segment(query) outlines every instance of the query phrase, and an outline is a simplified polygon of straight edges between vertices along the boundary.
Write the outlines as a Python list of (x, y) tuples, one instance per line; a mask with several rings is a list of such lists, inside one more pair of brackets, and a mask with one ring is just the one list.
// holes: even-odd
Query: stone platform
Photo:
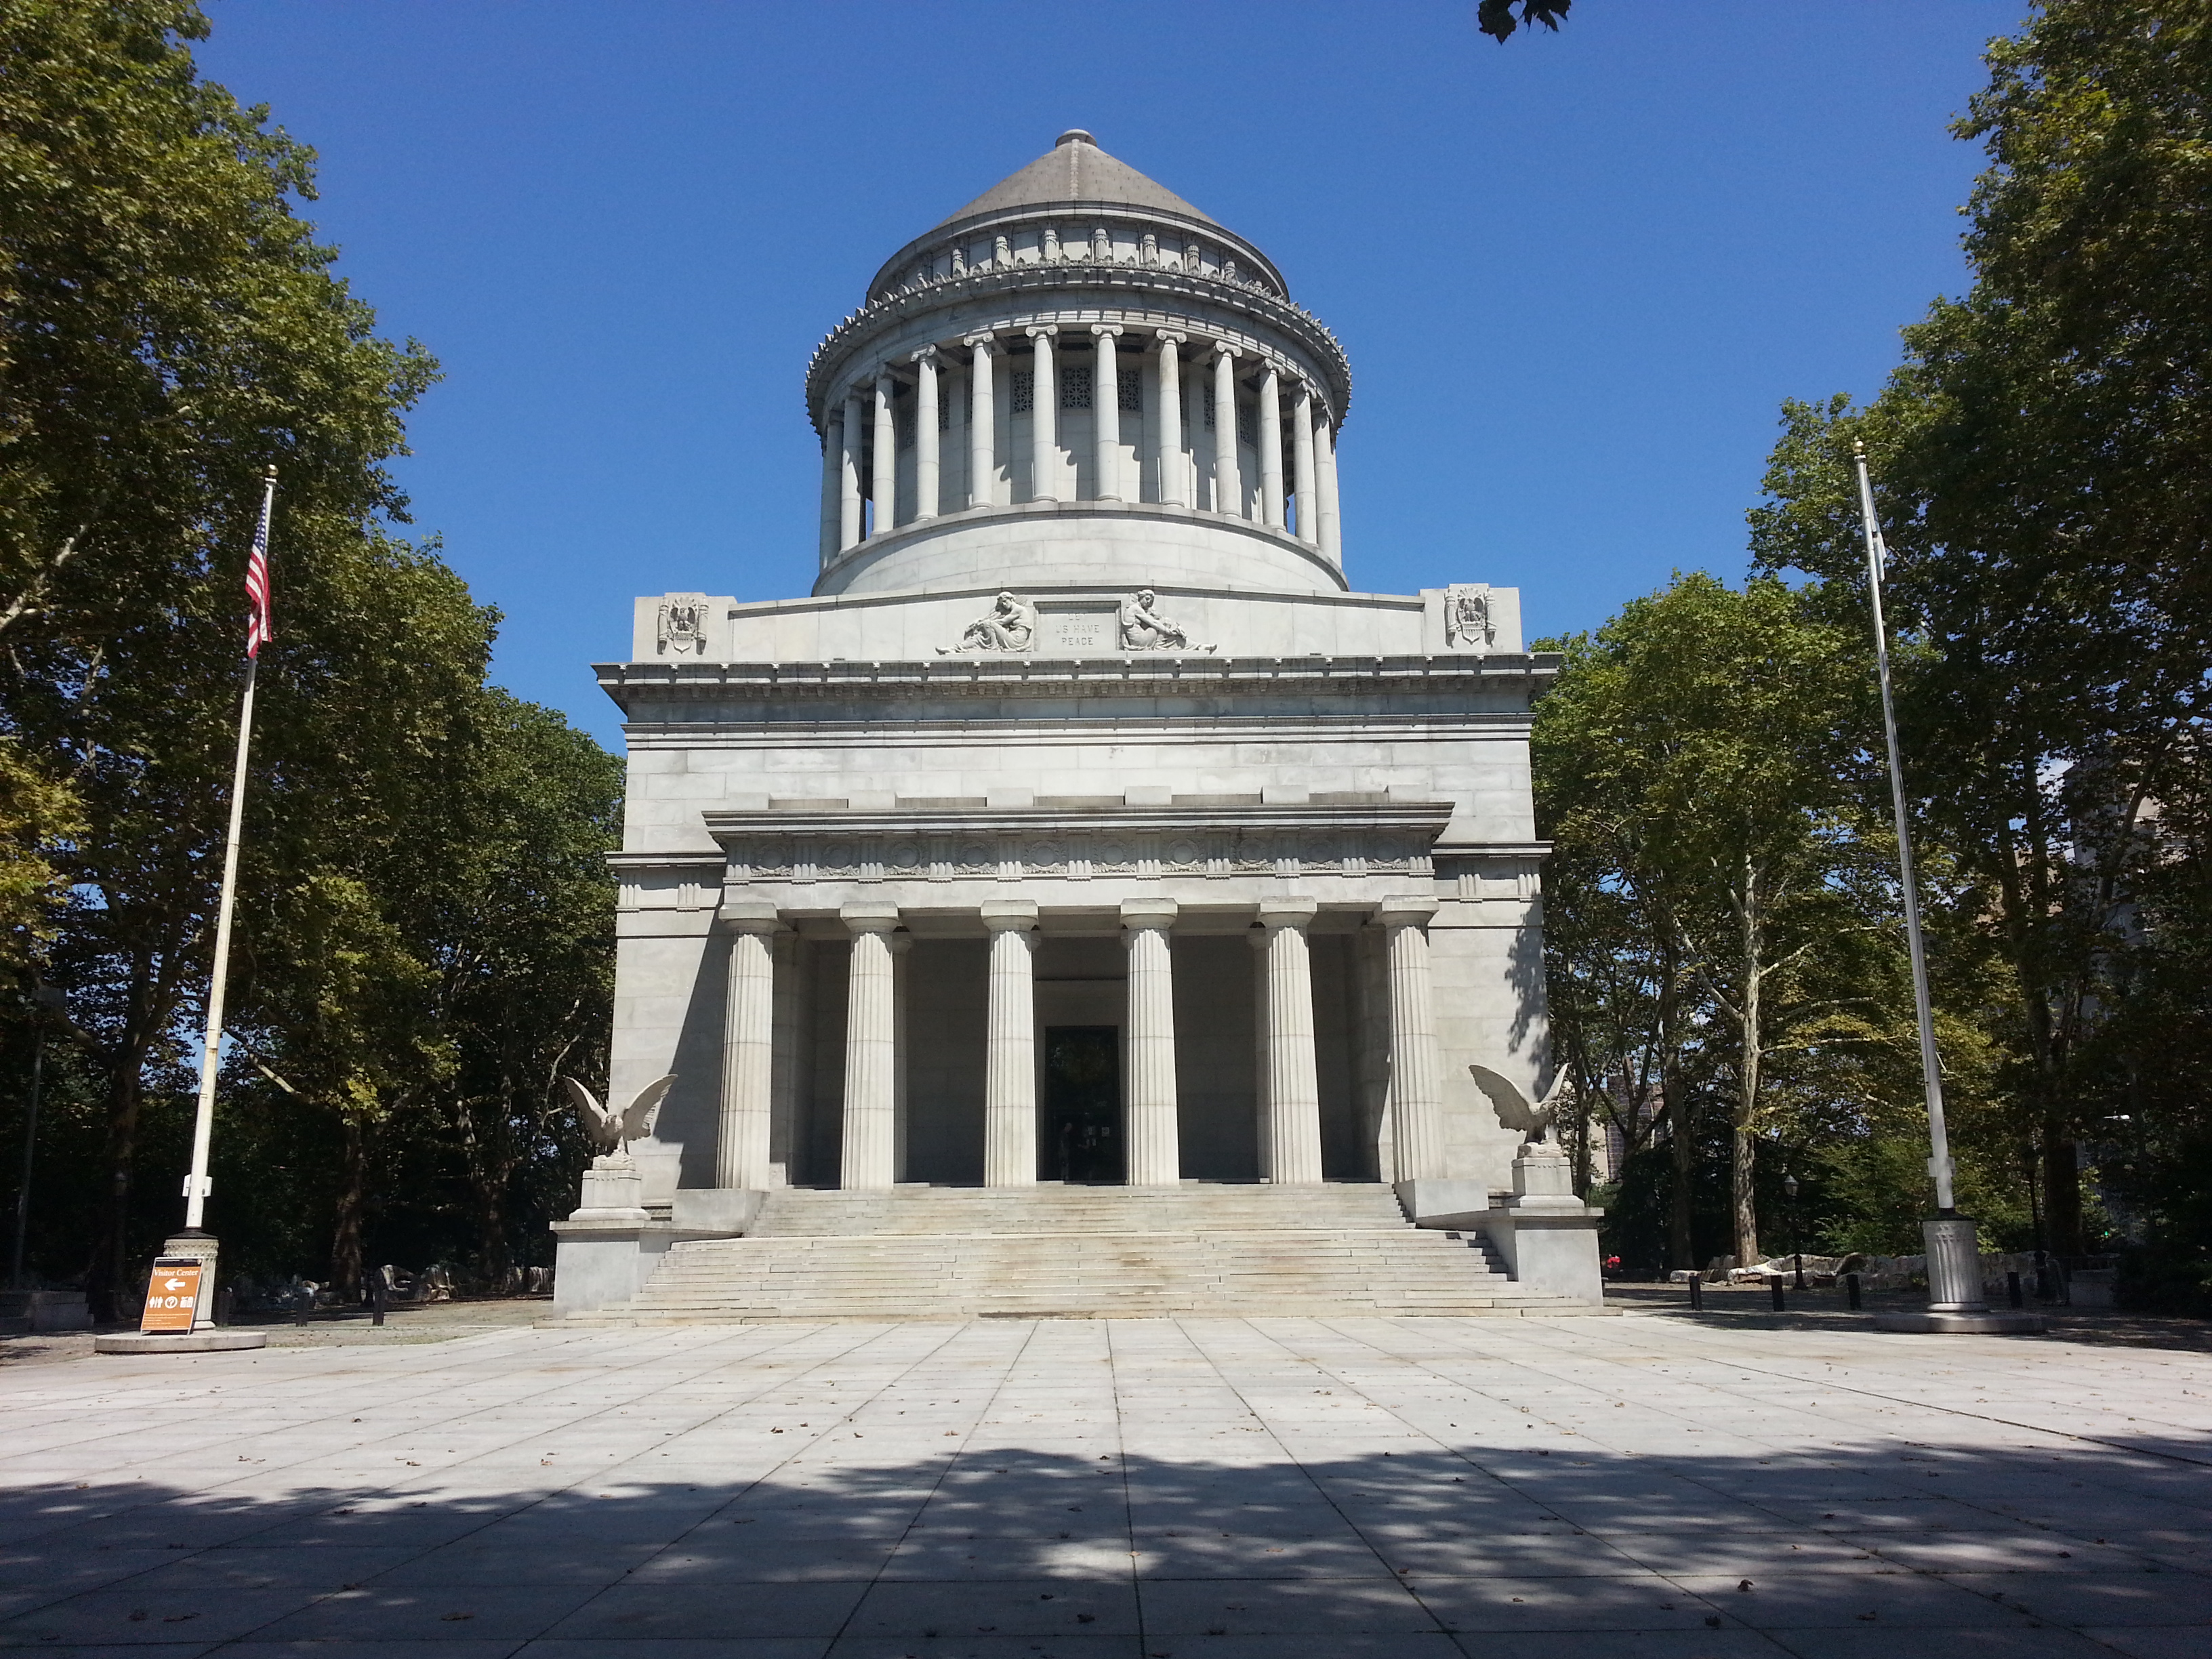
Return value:
[(676, 1243), (634, 1299), (568, 1319), (624, 1324), (784, 1319), (1088, 1317), (1197, 1314), (1457, 1314), (1516, 1316), (1601, 1313), (1600, 1304), (1519, 1287), (1478, 1236), (1412, 1227), (1389, 1188), (1372, 1183), (1291, 1186), (1186, 1183), (1175, 1188), (1040, 1185), (996, 1188), (902, 1188), (875, 1192), (784, 1189), (770, 1194), (744, 1237)]
[(92, 1360), (0, 1369), (0, 1648), (30, 1652), (387, 1659), (414, 1650), (465, 1659), (2175, 1659), (2203, 1652), (2212, 1607), (2212, 1355), (2074, 1343), (1919, 1339), (1858, 1330), (1746, 1330), (1634, 1316), (1615, 1320), (1193, 1319), (502, 1331), (445, 1344), (198, 1355), (154, 1370)]

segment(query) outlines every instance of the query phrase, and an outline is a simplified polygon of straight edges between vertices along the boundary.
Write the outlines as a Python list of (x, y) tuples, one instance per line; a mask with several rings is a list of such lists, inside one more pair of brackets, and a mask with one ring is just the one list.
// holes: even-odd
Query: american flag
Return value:
[(261, 646), (273, 637), (271, 621), (268, 544), (275, 481), (272, 475), (266, 483), (264, 499), (254, 537), (245, 584), (252, 606), (247, 636), (247, 657), (255, 659)]

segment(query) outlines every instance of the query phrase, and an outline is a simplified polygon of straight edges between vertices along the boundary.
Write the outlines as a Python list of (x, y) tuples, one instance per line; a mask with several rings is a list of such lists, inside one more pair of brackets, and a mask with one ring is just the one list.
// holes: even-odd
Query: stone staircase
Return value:
[(1387, 1185), (1345, 1183), (1316, 1187), (1187, 1183), (1178, 1188), (1136, 1188), (1043, 1184), (1024, 1188), (902, 1188), (873, 1193), (784, 1189), (771, 1194), (746, 1237), (678, 1243), (629, 1304), (569, 1316), (563, 1323), (623, 1324), (796, 1320), (1212, 1316), (1553, 1315), (1601, 1313), (1598, 1305), (1517, 1288), (1481, 1239), (1411, 1226)]

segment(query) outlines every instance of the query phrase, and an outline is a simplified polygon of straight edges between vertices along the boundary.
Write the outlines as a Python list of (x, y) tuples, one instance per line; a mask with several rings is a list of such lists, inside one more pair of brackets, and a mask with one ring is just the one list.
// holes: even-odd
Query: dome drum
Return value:
[[(1125, 507), (1153, 509), (1146, 521), (1180, 525), (1171, 541), (1212, 550), (1200, 562), (1233, 586), (1344, 591), (1334, 450), (1350, 393), (1349, 366), (1330, 331), (1289, 300), (1279, 274), (1261, 252), (1189, 205), (1074, 134), (901, 252), (878, 273), (869, 301), (817, 350), (806, 385), (811, 420), (823, 438), (819, 593), (966, 580), (988, 559), (1045, 580), (1043, 564), (1092, 580), (1145, 577), (1164, 544), (1131, 535)], [(1008, 542), (1008, 518), (1040, 520), (1034, 551)], [(963, 532), (990, 532), (962, 555)]]

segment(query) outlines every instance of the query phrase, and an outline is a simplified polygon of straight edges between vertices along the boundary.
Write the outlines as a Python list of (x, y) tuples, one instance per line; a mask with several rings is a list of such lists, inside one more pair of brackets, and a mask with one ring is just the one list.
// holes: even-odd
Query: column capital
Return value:
[(731, 932), (748, 933), (771, 933), (781, 931), (784, 926), (778, 909), (772, 900), (755, 896), (731, 896), (723, 898), (717, 911), (717, 921)]
[(1090, 325), (1089, 332), (1095, 337), (1119, 337), (1125, 332), (1123, 325), (1104, 324)]
[(1273, 895), (1261, 897), (1258, 908), (1258, 919), (1262, 927), (1271, 931), (1285, 927), (1304, 929), (1310, 924), (1317, 912), (1317, 900), (1311, 896), (1295, 895)]
[(1243, 354), (1239, 348), (1227, 342), (1213, 342), (1211, 353), (1214, 357), (1233, 362), (1238, 361)]
[(995, 352), (1001, 349), (994, 333), (989, 330), (962, 336), (962, 344), (972, 350), (981, 349), (988, 353)]
[(1411, 925), (1426, 925), (1441, 906), (1434, 896), (1423, 895), (1386, 896), (1376, 907), (1376, 920), (1384, 926), (1393, 927)]
[(1179, 912), (1178, 902), (1171, 898), (1146, 896), (1123, 900), (1120, 907), (1121, 920), (1125, 927), (1139, 931), (1165, 929), (1174, 922)]
[(1027, 326), (1024, 331), (1026, 336), (1033, 340), (1042, 339), (1048, 341), (1056, 337), (1060, 331), (1056, 325)]
[(939, 348), (933, 343), (922, 347), (910, 355), (908, 361), (916, 365), (927, 363), (933, 365), (939, 361)]
[(888, 945), (895, 957), (905, 955), (912, 949), (915, 941), (912, 933), (902, 928), (889, 933)]
[(854, 933), (891, 933), (898, 927), (900, 918), (897, 906), (886, 901), (857, 901), (842, 905), (839, 917)]
[(1163, 328), (1154, 331), (1155, 337), (1162, 343), (1171, 343), (1179, 346), (1188, 343), (1188, 336), (1185, 331)]
[(1034, 900), (993, 900), (984, 902), (981, 908), (981, 919), (988, 930), (993, 933), (1033, 929), (1038, 926), (1038, 906)]
[(878, 367), (874, 380), (876, 391), (880, 394), (888, 395), (889, 389), (896, 385), (896, 378), (894, 366), (888, 362)]

